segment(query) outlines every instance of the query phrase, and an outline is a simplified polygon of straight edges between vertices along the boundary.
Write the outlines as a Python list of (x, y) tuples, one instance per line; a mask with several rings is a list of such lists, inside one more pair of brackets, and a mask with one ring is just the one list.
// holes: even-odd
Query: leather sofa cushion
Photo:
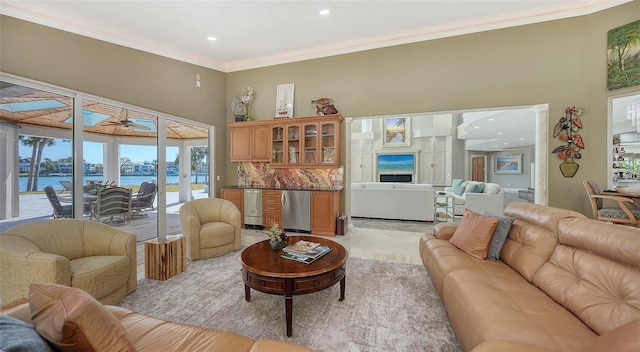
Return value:
[(608, 332), (605, 334), (600, 336), (587, 345), (581, 352), (598, 352), (605, 351), (628, 352), (637, 352), (640, 347), (640, 319), (637, 319)]
[[(459, 270), (450, 273), (445, 277), (443, 289), (446, 310), (453, 328), (464, 350), (468, 352), (484, 341), (497, 340), (512, 341), (557, 351), (578, 351), (598, 336), (574, 315), (559, 304), (550, 299), (546, 294), (513, 271), (497, 270)], [(483, 261), (487, 263), (497, 263), (490, 261)]]
[(209, 248), (222, 246), (233, 242), (235, 238), (235, 229), (233, 225), (223, 222), (210, 222), (202, 225), (200, 231), (200, 248)]
[(205, 351), (210, 352), (249, 351), (254, 343), (254, 339), (228, 332), (208, 329), (201, 327), (158, 319), (134, 312), (115, 306), (105, 306), (118, 319), (134, 343), (138, 352), (149, 351)]
[(97, 299), (100, 299), (127, 285), (129, 278), (129, 258), (126, 256), (92, 256), (78, 259), (71, 261), (72, 280), (71, 286), (81, 289), (90, 294)]
[(489, 218), (466, 209), (460, 223), (449, 241), (454, 245), (462, 250), (466, 253), (480, 259), (486, 259), (491, 239), (498, 222), (498, 218)]
[(424, 264), (428, 271), (432, 281), (441, 298), (446, 300), (443, 290), (443, 285), (445, 278), (449, 273), (459, 271), (478, 271), (480, 272), (488, 270), (496, 273), (506, 278), (511, 277), (521, 277), (513, 269), (501, 261), (489, 261), (480, 259), (466, 254), (462, 252), (454, 246), (446, 239), (439, 239), (430, 234), (424, 234), (420, 241), (420, 254)]
[(123, 327), (115, 316), (94, 298), (80, 289), (54, 284), (41, 284), (31, 284), (29, 302), (33, 322), (38, 333), (53, 345), (60, 351), (78, 352), (87, 351), (136, 351)]
[[(594, 220), (581, 220), (567, 219), (561, 221), (559, 236), (560, 243), (549, 260), (534, 277), (534, 283), (547, 293), (553, 299), (566, 307), (598, 334), (603, 334), (626, 323), (640, 318), (640, 272), (634, 264), (638, 257), (637, 253), (640, 249), (640, 239), (637, 229), (616, 225), (605, 224)], [(618, 252), (619, 258), (606, 258), (614, 255)], [(631, 251), (636, 251), (635, 257), (631, 256)]]
[(539, 269), (550, 257), (557, 243), (557, 235), (545, 229), (516, 218), (516, 221), (512, 224), (509, 235), (502, 248), (500, 255), (501, 259), (517, 271), (530, 282), (533, 280), (533, 276)]

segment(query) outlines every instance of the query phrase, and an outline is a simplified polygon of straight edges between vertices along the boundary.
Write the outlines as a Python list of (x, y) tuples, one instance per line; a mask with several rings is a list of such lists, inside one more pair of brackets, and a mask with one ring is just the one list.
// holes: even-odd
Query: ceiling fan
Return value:
[(111, 121), (107, 123), (109, 124), (119, 126), (126, 128), (132, 127), (141, 130), (143, 130), (148, 131), (152, 129), (144, 125), (136, 123), (128, 118), (128, 110), (123, 108), (123, 112), (125, 112), (125, 118), (118, 121)]

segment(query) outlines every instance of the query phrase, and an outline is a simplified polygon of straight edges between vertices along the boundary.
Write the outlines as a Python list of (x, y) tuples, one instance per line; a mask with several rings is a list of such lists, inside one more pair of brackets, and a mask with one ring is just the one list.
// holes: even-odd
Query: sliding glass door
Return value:
[[(154, 190), (153, 200), (150, 204), (136, 203), (132, 216), (112, 225), (134, 233), (139, 241), (169, 234), (181, 233), (178, 211), (181, 204), (191, 199), (209, 196), (211, 138), (214, 127), (105, 99), (67, 91), (1, 74), (0, 127), (0, 174), (2, 181), (3, 196), (0, 205), (0, 231), (22, 222), (61, 216), (97, 221), (94, 215), (97, 189), (113, 186), (132, 188), (132, 202), (137, 202), (142, 188)], [(58, 213), (43, 191), (49, 185), (67, 213)]]

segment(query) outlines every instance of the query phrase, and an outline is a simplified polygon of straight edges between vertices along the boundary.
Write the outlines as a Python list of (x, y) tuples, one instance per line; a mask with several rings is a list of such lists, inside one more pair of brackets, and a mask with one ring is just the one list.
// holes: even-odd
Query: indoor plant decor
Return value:
[(112, 182), (107, 181), (103, 182), (102, 180), (89, 180), (84, 188), (85, 193), (87, 193), (95, 195), (101, 190), (105, 190), (111, 188), (117, 187), (117, 185), (115, 181), (110, 181)]
[(271, 221), (271, 227), (269, 230), (265, 230), (262, 232), (269, 236), (270, 240), (270, 245), (274, 250), (278, 250), (284, 248), (285, 242), (288, 238), (285, 231), (279, 228), (279, 223)]
[(579, 166), (574, 159), (580, 159), (582, 155), (580, 151), (585, 148), (581, 135), (577, 133), (583, 126), (580, 116), (584, 113), (584, 108), (568, 107), (565, 110), (565, 116), (561, 118), (554, 128), (553, 137), (557, 138), (566, 143), (555, 148), (551, 153), (557, 153), (558, 157), (563, 160), (559, 167), (564, 177), (572, 177), (577, 173)]
[(253, 120), (253, 100), (255, 93), (253, 88), (249, 86), (246, 90), (242, 89), (240, 98), (242, 103), (245, 107), (245, 121), (248, 121)]

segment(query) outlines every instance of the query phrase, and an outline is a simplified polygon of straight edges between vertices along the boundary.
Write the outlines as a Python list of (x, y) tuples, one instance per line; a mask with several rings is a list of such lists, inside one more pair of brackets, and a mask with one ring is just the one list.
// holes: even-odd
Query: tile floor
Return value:
[[(343, 245), (349, 252), (349, 256), (354, 257), (403, 263), (422, 264), (418, 250), (419, 239), (423, 234), (431, 231), (434, 226), (433, 222), (387, 220), (362, 218), (352, 218), (349, 227), (349, 231), (343, 236), (336, 236), (330, 238)], [(243, 229), (243, 245), (249, 245), (268, 238), (260, 230), (248, 229)], [(142, 241), (138, 245), (138, 279), (144, 278), (144, 255)]]

